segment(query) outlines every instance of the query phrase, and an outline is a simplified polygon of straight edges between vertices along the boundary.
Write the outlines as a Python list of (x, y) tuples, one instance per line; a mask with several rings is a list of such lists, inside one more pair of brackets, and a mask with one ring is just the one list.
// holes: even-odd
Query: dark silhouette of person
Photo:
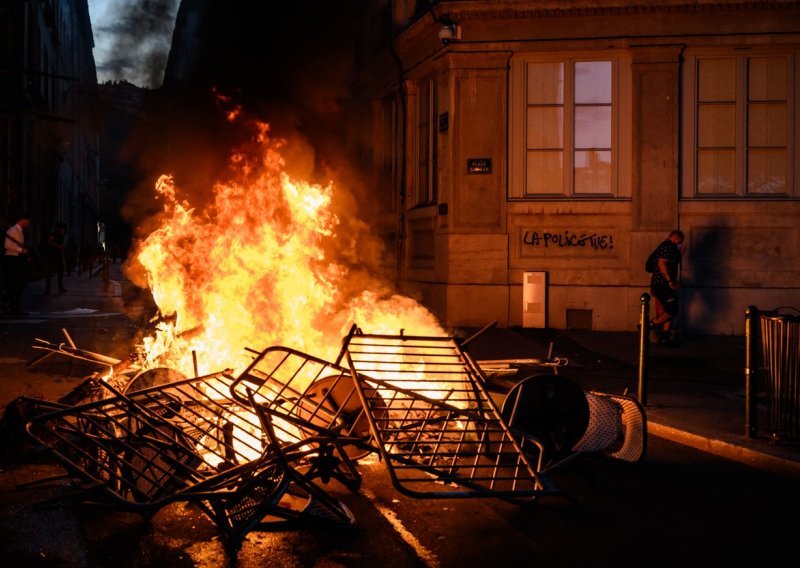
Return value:
[(45, 244), (44, 250), (46, 267), (45, 288), (45, 295), (50, 294), (52, 276), (55, 274), (60, 295), (67, 292), (64, 286), (63, 279), (65, 267), (65, 259), (66, 237), (67, 225), (60, 221), (51, 232)]

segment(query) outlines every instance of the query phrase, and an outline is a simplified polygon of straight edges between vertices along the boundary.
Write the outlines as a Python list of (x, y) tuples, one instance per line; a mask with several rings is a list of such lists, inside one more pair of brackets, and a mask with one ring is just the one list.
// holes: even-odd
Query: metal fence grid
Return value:
[(353, 334), (345, 345), (347, 361), (367, 413), (370, 425), (396, 489), (413, 497), (476, 497), (493, 496), (511, 500), (535, 498), (546, 491), (538, 472), (542, 448), (538, 441), (528, 436), (512, 436), (487, 390), (480, 369), (452, 338)]

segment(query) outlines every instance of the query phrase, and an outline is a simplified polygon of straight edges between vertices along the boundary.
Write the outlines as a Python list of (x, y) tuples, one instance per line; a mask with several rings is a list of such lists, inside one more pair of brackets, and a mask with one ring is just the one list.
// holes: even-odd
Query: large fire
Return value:
[(179, 183), (167, 174), (159, 179), (155, 187), (164, 203), (160, 226), (139, 244), (137, 259), (146, 272), (147, 282), (160, 312), (155, 333), (142, 343), (143, 367), (167, 366), (193, 376), (195, 360), (201, 374), (226, 368), (243, 369), (253, 357), (244, 348), (259, 350), (271, 345), (283, 345), (329, 360), (335, 359), (347, 330), (356, 322), (366, 332), (396, 334), (402, 329), (408, 334), (441, 335), (445, 333), (434, 316), (413, 299), (391, 292), (385, 281), (352, 268), (353, 251), (358, 251), (358, 235), (351, 232), (352, 222), (343, 223), (332, 205), (347, 190), (330, 183), (325, 186), (294, 179), (286, 173), (281, 152), (283, 143), (270, 136), (268, 124), (258, 124), (253, 151), (235, 153), (231, 158), (232, 180), (213, 184), (213, 202), (200, 211), (181, 195)]

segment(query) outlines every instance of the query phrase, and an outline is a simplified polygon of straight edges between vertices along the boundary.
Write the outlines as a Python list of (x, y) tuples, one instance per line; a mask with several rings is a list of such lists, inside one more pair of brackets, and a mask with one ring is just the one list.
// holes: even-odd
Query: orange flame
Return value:
[(284, 143), (271, 138), (267, 124), (258, 124), (255, 153), (236, 152), (230, 161), (236, 179), (213, 184), (214, 203), (199, 212), (181, 194), (171, 176), (161, 176), (155, 187), (164, 203), (162, 225), (139, 244), (138, 256), (160, 314), (155, 333), (142, 343), (143, 367), (168, 366), (190, 376), (194, 373), (192, 352), (196, 353), (200, 374), (227, 368), (242, 370), (251, 359), (245, 348), (260, 350), (271, 345), (283, 345), (333, 361), (350, 326), (355, 322), (368, 333), (398, 333), (402, 328), (408, 334), (441, 335), (445, 333), (432, 313), (410, 298), (388, 292), (386, 283), (352, 268), (342, 259), (352, 255), (336, 253), (337, 245), (350, 241), (337, 233), (342, 224), (331, 204), (345, 190), (330, 183), (324, 186), (294, 179), (285, 172), (280, 150)]

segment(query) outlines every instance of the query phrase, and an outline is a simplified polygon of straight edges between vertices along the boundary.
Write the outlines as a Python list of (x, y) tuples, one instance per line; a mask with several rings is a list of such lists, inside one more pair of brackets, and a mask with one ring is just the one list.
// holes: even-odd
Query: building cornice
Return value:
[[(800, 33), (800, 25), (793, 27), (790, 22), (800, 7), (800, 0), (693, 0), (629, 0), (442, 0), (433, 4), (405, 27), (397, 30), (393, 40), (394, 49), (403, 62), (404, 72), (409, 72), (428, 59), (445, 53), (457, 45), (464, 49), (471, 41), (483, 45), (491, 41), (499, 50), (508, 49), (509, 42), (519, 41), (519, 37), (503, 33), (501, 29), (513, 29), (524, 30), (527, 39), (534, 37), (544, 41), (591, 39), (584, 36), (569, 34), (550, 36), (543, 32), (549, 25), (546, 19), (573, 18), (631, 17), (696, 15), (704, 21), (713, 22), (714, 15), (739, 15), (740, 22), (748, 20), (748, 14), (772, 14), (772, 20), (785, 22), (782, 33)], [(437, 35), (444, 24), (464, 25), (465, 38), (450, 45), (444, 45)], [(480, 30), (482, 21), (499, 24), (492, 28), (493, 32), (476, 37), (475, 30)], [(697, 33), (697, 29), (673, 32), (671, 42), (681, 37)], [(658, 30), (650, 29), (641, 37), (665, 38)], [(610, 37), (639, 37), (634, 34), (619, 34), (616, 30)], [(737, 28), (723, 32), (728, 36), (739, 32)], [(603, 37), (603, 30), (598, 30), (597, 39)], [(709, 26), (709, 35), (714, 35), (713, 26)], [(530, 35), (536, 25), (537, 35)]]
[(495, 20), (525, 18), (563, 16), (630, 15), (675, 13), (705, 13), (723, 10), (727, 11), (784, 10), (800, 8), (800, 0), (697, 0), (690, 2), (683, 0), (625, 1), (617, 0), (498, 0), (489, 2), (474, 0), (444, 0), (431, 7), (435, 19), (449, 19), (460, 22), (470, 20)]

